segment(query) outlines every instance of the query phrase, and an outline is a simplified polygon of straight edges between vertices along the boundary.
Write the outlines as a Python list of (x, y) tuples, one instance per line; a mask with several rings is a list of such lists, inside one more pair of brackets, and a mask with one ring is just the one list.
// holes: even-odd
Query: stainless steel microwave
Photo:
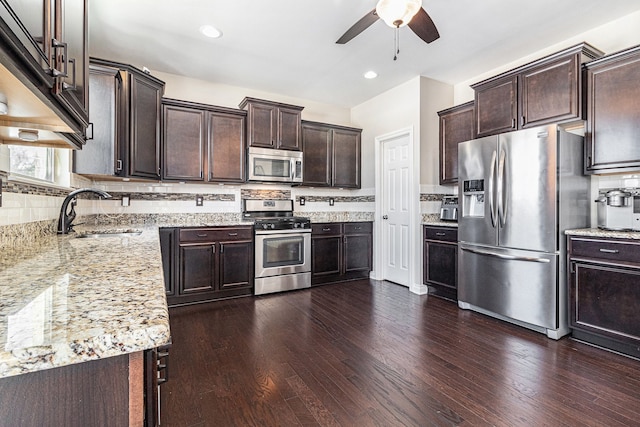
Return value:
[(248, 152), (248, 181), (291, 183), (301, 183), (303, 176), (303, 152), (294, 151), (249, 147)]

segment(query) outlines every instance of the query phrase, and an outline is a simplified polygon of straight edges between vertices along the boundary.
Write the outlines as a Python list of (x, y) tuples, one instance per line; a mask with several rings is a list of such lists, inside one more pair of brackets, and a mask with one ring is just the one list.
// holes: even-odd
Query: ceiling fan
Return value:
[(439, 38), (440, 36), (436, 27), (431, 18), (422, 7), (422, 0), (379, 0), (375, 9), (368, 13), (344, 33), (335, 43), (343, 45), (358, 35), (379, 19), (381, 19), (388, 25), (396, 30), (404, 26), (408, 25), (411, 30), (426, 43), (430, 43)]

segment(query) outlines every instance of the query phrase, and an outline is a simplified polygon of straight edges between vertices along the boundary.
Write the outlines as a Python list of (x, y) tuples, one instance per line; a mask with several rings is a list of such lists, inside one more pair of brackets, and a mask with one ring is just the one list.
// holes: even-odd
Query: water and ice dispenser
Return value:
[(484, 209), (485, 199), (484, 182), (483, 178), (478, 180), (467, 180), (463, 181), (463, 192), (462, 215), (464, 217), (484, 217), (485, 207)]

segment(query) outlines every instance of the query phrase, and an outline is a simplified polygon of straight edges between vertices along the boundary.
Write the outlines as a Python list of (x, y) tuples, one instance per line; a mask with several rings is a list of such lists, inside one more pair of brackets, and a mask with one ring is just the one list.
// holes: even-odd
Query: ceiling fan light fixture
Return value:
[(379, 0), (376, 6), (376, 14), (389, 26), (395, 28), (399, 28), (407, 25), (420, 9), (422, 5), (422, 0)]

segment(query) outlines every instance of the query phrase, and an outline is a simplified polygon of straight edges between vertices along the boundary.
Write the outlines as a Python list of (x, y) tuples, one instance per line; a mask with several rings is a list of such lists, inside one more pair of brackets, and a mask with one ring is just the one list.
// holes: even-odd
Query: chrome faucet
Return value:
[[(72, 229), (72, 223), (76, 216), (75, 209), (74, 209), (77, 202), (77, 195), (83, 193), (94, 193), (105, 199), (111, 198), (112, 196), (106, 192), (99, 190), (88, 188), (83, 188), (71, 192), (65, 198), (62, 205), (57, 226), (57, 234), (68, 234)], [(68, 210), (69, 204), (71, 207), (69, 211)]]

